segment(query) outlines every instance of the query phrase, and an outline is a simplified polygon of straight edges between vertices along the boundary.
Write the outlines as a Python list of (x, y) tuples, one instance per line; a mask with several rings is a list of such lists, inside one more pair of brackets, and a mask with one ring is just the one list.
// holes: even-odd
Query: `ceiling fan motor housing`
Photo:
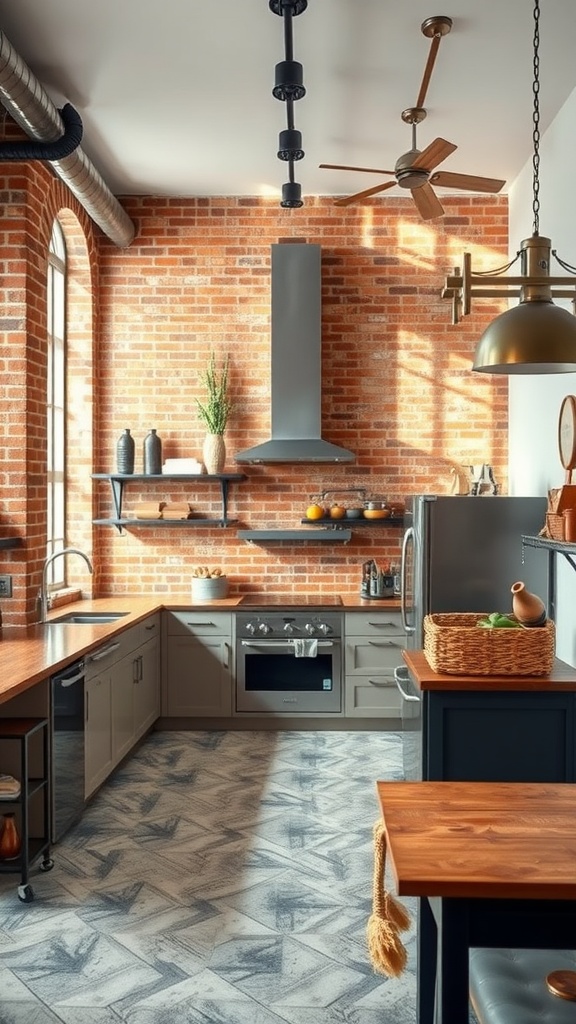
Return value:
[(398, 184), (402, 187), (408, 189), (418, 188), (424, 185), (428, 180), (430, 172), (423, 168), (415, 168), (412, 166), (414, 161), (420, 154), (420, 150), (414, 149), (402, 155), (397, 161), (395, 165), (395, 174)]

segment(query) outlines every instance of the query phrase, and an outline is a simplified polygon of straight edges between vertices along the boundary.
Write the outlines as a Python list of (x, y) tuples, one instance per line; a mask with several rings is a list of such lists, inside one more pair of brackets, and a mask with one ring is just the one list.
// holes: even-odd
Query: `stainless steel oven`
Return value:
[(340, 713), (342, 709), (342, 657), (341, 652), (342, 618), (338, 612), (296, 610), (284, 612), (261, 610), (250, 613), (239, 613), (236, 617), (236, 711), (242, 713), (314, 713), (320, 715)]

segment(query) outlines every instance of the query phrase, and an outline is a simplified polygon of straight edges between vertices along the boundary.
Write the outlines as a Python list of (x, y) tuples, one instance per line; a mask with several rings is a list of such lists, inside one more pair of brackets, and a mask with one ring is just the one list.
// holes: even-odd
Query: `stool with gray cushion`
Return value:
[(576, 1024), (576, 1003), (554, 995), (548, 990), (546, 976), (556, 970), (576, 971), (576, 952), (559, 950), (504, 949), (470, 949), (470, 996), (473, 1008), (480, 1024)]

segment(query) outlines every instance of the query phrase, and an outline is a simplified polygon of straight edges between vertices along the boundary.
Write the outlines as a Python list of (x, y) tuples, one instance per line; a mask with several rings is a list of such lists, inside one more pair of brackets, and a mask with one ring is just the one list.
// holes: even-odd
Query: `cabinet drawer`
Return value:
[(346, 640), (345, 649), (345, 674), (364, 674), (368, 672), (376, 672), (380, 674), (393, 676), (393, 671), (395, 667), (403, 663), (402, 652), (405, 646), (405, 639), (383, 636), (378, 638), (366, 637), (350, 637)]
[(160, 613), (155, 613), (138, 624), (134, 627), (135, 637), (138, 641), (136, 645), (130, 649), (135, 649), (155, 637), (160, 638), (161, 633), (160, 624), (161, 620)]
[(346, 635), (377, 636), (405, 636), (402, 624), (400, 611), (392, 610), (379, 610), (347, 613), (345, 617), (345, 627)]
[(208, 636), (212, 635), (231, 636), (232, 630), (232, 614), (227, 612), (213, 612), (208, 609), (202, 610), (167, 612), (167, 629), (168, 635), (189, 635)]
[(375, 675), (360, 680), (356, 679), (346, 682), (345, 693), (345, 713), (347, 717), (380, 717), (401, 718), (401, 698), (393, 678), (386, 678)]

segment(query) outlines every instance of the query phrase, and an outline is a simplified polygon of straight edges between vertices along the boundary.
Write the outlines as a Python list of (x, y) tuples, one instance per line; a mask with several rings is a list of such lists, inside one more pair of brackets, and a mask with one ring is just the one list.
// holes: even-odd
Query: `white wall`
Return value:
[[(576, 394), (576, 373), (509, 377), (510, 412), (509, 419), (509, 492), (520, 495), (546, 495), (548, 488), (559, 486), (564, 482), (564, 473), (558, 453), (557, 434), (558, 417), (562, 400), (568, 394)], [(540, 142), (540, 215), (539, 234), (551, 238), (552, 247), (565, 262), (576, 265), (576, 89), (571, 95)], [(560, 553), (555, 558), (558, 584), (556, 617), (558, 657), (576, 667), (576, 571)], [(532, 188), (532, 162), (531, 158), (510, 190), (510, 256), (515, 255), (522, 239), (530, 237), (533, 231)], [(553, 260), (550, 275), (566, 275), (565, 271)], [(517, 264), (509, 273), (519, 273)]]

